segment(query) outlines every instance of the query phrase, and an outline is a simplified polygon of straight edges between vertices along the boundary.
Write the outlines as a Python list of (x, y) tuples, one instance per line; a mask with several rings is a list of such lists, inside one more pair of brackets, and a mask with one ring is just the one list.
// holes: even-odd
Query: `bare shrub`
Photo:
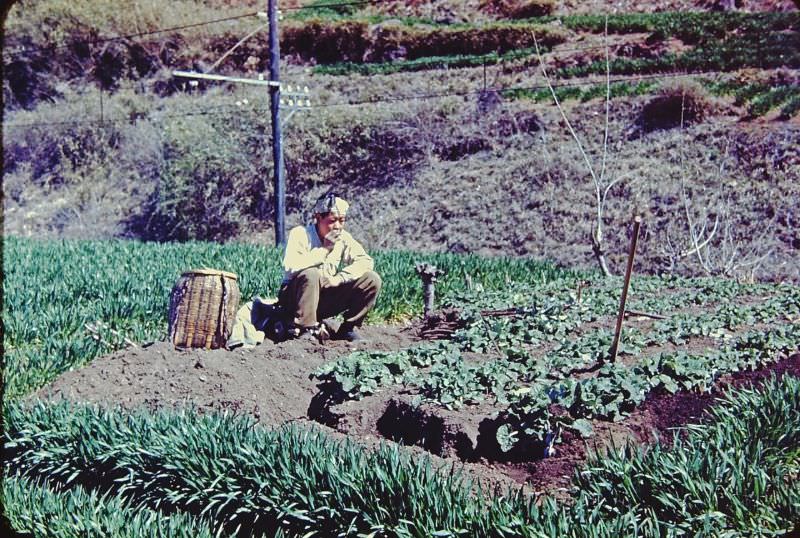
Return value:
[(480, 6), (480, 10), (506, 18), (519, 19), (545, 16), (551, 14), (554, 10), (556, 6), (555, 0), (482, 0)]
[(766, 218), (755, 230), (748, 214), (740, 210), (743, 201), (740, 194), (730, 182), (722, 181), (712, 190), (682, 178), (681, 186), (682, 219), (668, 227), (662, 250), (668, 263), (664, 270), (671, 273), (684, 262), (708, 276), (738, 277), (753, 282), (765, 263), (779, 246), (775, 238), (776, 217)]
[(417, 118), (404, 114), (405, 106), (390, 107), (373, 107), (359, 111), (332, 109), (325, 116), (324, 122), (312, 116), (301, 116), (294, 119), (291, 128), (286, 130), (285, 143), (285, 153), (287, 178), (297, 186), (288, 194), (287, 205), (289, 209), (302, 210), (307, 202), (305, 195), (307, 187), (321, 184), (334, 185), (343, 193), (352, 188), (379, 188), (409, 175), (424, 156), (426, 144), (423, 138), (417, 135)]
[[(763, 175), (736, 155), (736, 129), (709, 122), (704, 125), (661, 133), (637, 140), (633, 143), (641, 148), (648, 148), (657, 158), (642, 156), (640, 168), (648, 176), (647, 193), (651, 206), (650, 213), (653, 226), (649, 229), (643, 259), (647, 260), (651, 271), (689, 275), (705, 275), (733, 277), (751, 280), (758, 278), (784, 278), (794, 271), (793, 279), (797, 276), (796, 263), (786, 263), (793, 236), (792, 215), (800, 193), (796, 185), (796, 171), (777, 169)], [(770, 152), (787, 151), (791, 143), (772, 143)]]
[(259, 160), (253, 159), (254, 151), (253, 129), (243, 129), (234, 116), (186, 116), (174, 118), (161, 132), (160, 149), (162, 157), (153, 189), (140, 214), (129, 221), (129, 232), (139, 237), (156, 240), (225, 240), (237, 235), (246, 217), (256, 214), (256, 203), (265, 188), (264, 178), (272, 177), (270, 172), (259, 167)]
[(98, 104), (99, 92), (93, 88), (78, 94), (66, 88), (65, 102), (39, 106), (35, 111), (23, 111), (15, 116), (15, 121), (4, 124), (3, 173), (12, 172), (20, 165), (29, 164), (29, 180), (36, 185), (49, 190), (80, 181), (84, 169), (102, 163), (110, 162), (119, 140), (119, 125), (113, 122), (102, 126), (98, 113), (97, 122), (73, 122), (75, 117), (87, 117), (87, 106)]
[(371, 32), (369, 24), (364, 21), (339, 21), (333, 22), (312, 20), (284, 25), (281, 43), (282, 53), (295, 54), (307, 61), (314, 60), (321, 63), (386, 59), (402, 48), (404, 57), (413, 59), (430, 56), (487, 54), (493, 52), (501, 52), (534, 46), (534, 31), (540, 44), (549, 46), (563, 42), (567, 34), (562, 30), (545, 26), (504, 23), (495, 23), (481, 27), (452, 28), (448, 27), (423, 28), (384, 24), (380, 26), (380, 31)]
[(449, 144), (437, 148), (436, 153), (441, 159), (451, 161), (457, 161), (467, 156), (491, 149), (491, 144), (483, 138), (479, 137), (472, 137)]
[[(108, 237), (121, 232), (120, 223), (141, 201), (141, 191), (148, 191), (149, 179), (142, 162), (147, 160), (140, 148), (129, 146), (126, 135), (137, 129), (122, 121), (102, 121), (97, 107), (99, 91), (91, 88), (80, 93), (65, 90), (66, 101), (56, 104), (41, 105), (32, 111), (19, 111), (13, 115), (13, 120), (5, 124), (4, 164), (3, 168), (4, 190), (10, 196), (7, 202), (11, 213), (6, 222), (9, 230), (26, 234), (55, 233), (67, 237)], [(141, 100), (124, 107), (121, 96), (106, 100), (106, 113), (121, 119), (135, 106), (144, 106)], [(76, 117), (84, 117), (86, 121), (74, 121)]]
[(36, 103), (43, 101), (52, 101), (62, 96), (56, 87), (58, 80), (50, 74), (54, 68), (54, 62), (50, 54), (44, 53), (32, 53), (26, 58), (13, 58), (3, 64), (3, 99), (5, 107), (10, 109), (21, 108), (31, 109)]
[(660, 129), (669, 129), (701, 122), (714, 110), (714, 106), (707, 93), (699, 84), (686, 81), (676, 82), (662, 87), (658, 94), (642, 107), (638, 120), (638, 128), (645, 133)]

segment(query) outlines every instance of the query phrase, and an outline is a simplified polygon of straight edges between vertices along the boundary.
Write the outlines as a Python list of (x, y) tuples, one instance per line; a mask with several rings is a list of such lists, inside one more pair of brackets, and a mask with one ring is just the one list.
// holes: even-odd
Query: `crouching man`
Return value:
[(313, 210), (313, 221), (305, 226), (298, 226), (289, 231), (283, 259), (284, 277), (279, 293), (279, 302), (293, 318), (294, 326), (290, 332), (293, 336), (309, 339), (323, 340), (328, 336), (326, 328), (320, 323), (323, 319), (340, 314), (345, 318), (338, 330), (329, 337), (338, 340), (357, 341), (362, 339), (356, 331), (376, 302), (382, 283), (380, 276), (374, 272), (374, 262), (361, 245), (344, 228), (349, 203), (333, 194), (319, 198)]

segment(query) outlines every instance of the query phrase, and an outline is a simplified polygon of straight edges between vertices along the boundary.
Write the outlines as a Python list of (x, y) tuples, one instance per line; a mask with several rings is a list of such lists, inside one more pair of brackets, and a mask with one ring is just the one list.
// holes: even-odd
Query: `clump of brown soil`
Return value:
[(698, 123), (713, 111), (714, 106), (703, 88), (697, 84), (685, 81), (675, 84), (667, 85), (659, 91), (659, 94), (643, 105), (639, 117), (639, 126), (643, 132), (649, 132), (660, 129), (668, 129)]

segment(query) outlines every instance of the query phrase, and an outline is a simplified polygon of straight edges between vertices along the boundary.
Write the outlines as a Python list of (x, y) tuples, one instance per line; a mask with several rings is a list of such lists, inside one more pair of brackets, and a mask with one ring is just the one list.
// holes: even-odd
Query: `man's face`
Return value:
[(321, 238), (326, 238), (331, 231), (340, 232), (344, 229), (345, 221), (345, 216), (332, 213), (329, 213), (317, 216), (317, 229), (318, 233)]

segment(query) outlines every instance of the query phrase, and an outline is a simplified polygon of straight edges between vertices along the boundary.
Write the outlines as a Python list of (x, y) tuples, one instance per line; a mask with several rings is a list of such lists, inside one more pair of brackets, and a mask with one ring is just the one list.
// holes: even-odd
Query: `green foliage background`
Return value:
[[(166, 339), (169, 296), (172, 287), (183, 271), (208, 267), (236, 273), (243, 302), (256, 295), (265, 297), (276, 296), (282, 276), (279, 250), (273, 247), (232, 243), (145, 243), (133, 241), (41, 241), (11, 237), (3, 244), (4, 278), (3, 338), (6, 364), (5, 384), (8, 397), (17, 397), (43, 385), (65, 370), (84, 364), (99, 355), (123, 347), (125, 337), (139, 343)], [(524, 259), (510, 259), (388, 251), (374, 253), (376, 268), (385, 282), (381, 297), (370, 318), (371, 322), (407, 319), (422, 312), (421, 284), (414, 270), (415, 263), (426, 261), (448, 270), (438, 286), (443, 296), (464, 285), (468, 274), (475, 284), (499, 290), (509, 281), (542, 282), (566, 274), (547, 263)], [(101, 340), (95, 339), (86, 327), (87, 322), (101, 327)]]

